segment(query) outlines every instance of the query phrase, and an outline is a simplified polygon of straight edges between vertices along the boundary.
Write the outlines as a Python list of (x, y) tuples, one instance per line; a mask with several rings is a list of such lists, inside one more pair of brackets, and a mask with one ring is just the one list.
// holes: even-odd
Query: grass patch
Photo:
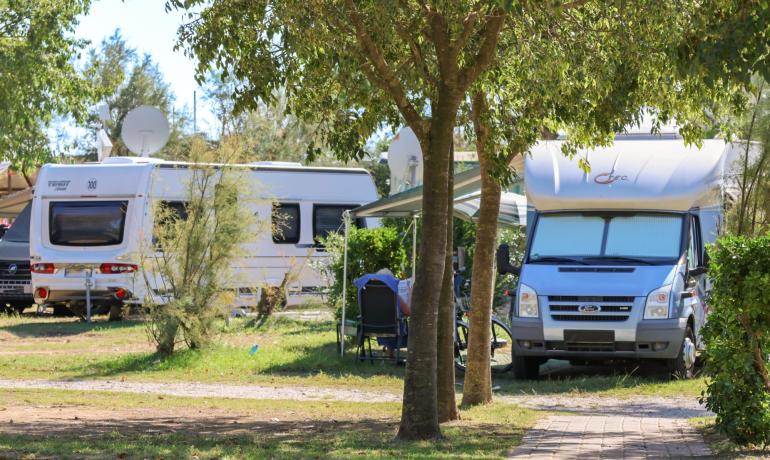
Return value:
[[(272, 318), (259, 329), (250, 320), (236, 319), (229, 328), (222, 325), (222, 334), (218, 345), (206, 350), (182, 350), (167, 358), (160, 358), (151, 351), (143, 322), (137, 321), (83, 323), (71, 319), (24, 317), (0, 317), (0, 379), (123, 379), (136, 381), (177, 382), (191, 381), (204, 383), (263, 384), (365, 388), (395, 392), (401, 392), (404, 367), (385, 363), (356, 362), (351, 344), (344, 359), (339, 356), (336, 346), (336, 335), (331, 321), (298, 321), (286, 316)], [(640, 395), (697, 397), (705, 387), (704, 378), (693, 381), (669, 381), (661, 376), (629, 369), (629, 374), (608, 375), (608, 369), (595, 366), (584, 372), (556, 372), (533, 382), (514, 381), (511, 375), (495, 376), (496, 393), (503, 395), (534, 394), (562, 394), (577, 395), (588, 393), (604, 396), (625, 397)], [(258, 351), (251, 355), (250, 350), (253, 345), (259, 345)]]
[(770, 458), (770, 450), (763, 450), (759, 447), (745, 446), (738, 446), (734, 444), (717, 430), (715, 425), (716, 417), (711, 416), (705, 417), (696, 417), (689, 420), (690, 424), (701, 434), (715, 456), (719, 458), (761, 459), (765, 459)]
[[(14, 390), (0, 394), (0, 403), (10, 408), (19, 404), (45, 406), (55, 404), (54, 408), (76, 407), (85, 413), (108, 409), (122, 423), (117, 426), (102, 425), (90, 419), (85, 430), (82, 425), (63, 426), (66, 422), (50, 420), (47, 425), (35, 419), (21, 433), (4, 430), (0, 435), (0, 457), (117, 458), (351, 458), (505, 458), (512, 447), (519, 445), (523, 434), (541, 414), (511, 405), (497, 404), (462, 411), (462, 421), (446, 424), (443, 428), (445, 439), (439, 442), (395, 442), (394, 437), (400, 415), (400, 405), (396, 403), (363, 403), (231, 400), (227, 399), (166, 397), (161, 402), (143, 395), (127, 395), (123, 393)], [(168, 413), (180, 413), (172, 433), (164, 423)], [(203, 421), (188, 417), (191, 406), (209, 417)], [(240, 431), (234, 434), (227, 430), (238, 419)], [(154, 410), (161, 411), (154, 420), (144, 414)], [(123, 415), (128, 409), (134, 418)]]

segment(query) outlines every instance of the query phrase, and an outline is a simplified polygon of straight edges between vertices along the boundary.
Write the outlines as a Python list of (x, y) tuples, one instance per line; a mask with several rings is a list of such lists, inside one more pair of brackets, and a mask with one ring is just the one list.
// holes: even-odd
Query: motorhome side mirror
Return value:
[(508, 273), (516, 275), (519, 275), (520, 271), (520, 267), (513, 266), (510, 262), (510, 250), (508, 244), (501, 244), (498, 248), (496, 253), (497, 265), (497, 269), (499, 274), (504, 274)]

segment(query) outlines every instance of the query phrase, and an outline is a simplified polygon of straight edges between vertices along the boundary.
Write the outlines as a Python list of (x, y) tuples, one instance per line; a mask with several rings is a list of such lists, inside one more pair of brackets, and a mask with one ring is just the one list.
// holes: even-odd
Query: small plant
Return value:
[(211, 343), (215, 334), (215, 320), (225, 314), (228, 305), (232, 303), (234, 293), (228, 282), (234, 275), (231, 269), (233, 260), (238, 256), (238, 250), (255, 232), (255, 219), (245, 202), (249, 195), (242, 190), (254, 184), (242, 179), (243, 173), (235, 168), (212, 166), (214, 162), (226, 164), (237, 156), (237, 147), (224, 144), (216, 150), (211, 150), (196, 142), (191, 149), (191, 157), (196, 166), (189, 169), (184, 206), (180, 208), (158, 203), (155, 210), (154, 246), (143, 257), (144, 274), (151, 293), (154, 288), (165, 296), (168, 302), (154, 302), (148, 298), (146, 304), (149, 317), (148, 332), (159, 354), (171, 354), (179, 341), (193, 349), (206, 347)]
[(723, 237), (715, 246), (710, 248), (711, 264), (710, 270), (714, 285), (710, 302), (713, 308), (703, 332), (706, 345), (706, 370), (712, 375), (703, 398), (708, 408), (717, 414), (716, 427), (734, 443), (740, 445), (757, 445), (767, 447), (770, 443), (770, 378), (768, 374), (768, 354), (770, 350), (770, 234), (754, 238), (738, 236)]

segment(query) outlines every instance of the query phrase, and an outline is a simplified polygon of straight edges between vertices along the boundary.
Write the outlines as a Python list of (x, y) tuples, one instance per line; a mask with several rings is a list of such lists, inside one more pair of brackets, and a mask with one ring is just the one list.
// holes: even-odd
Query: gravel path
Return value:
[(340, 388), (297, 387), (281, 386), (213, 384), (191, 383), (162, 383), (96, 380), (51, 381), (45, 380), (0, 380), (0, 388), (15, 389), (51, 389), (85, 391), (102, 391), (168, 395), (172, 396), (253, 399), (288, 400), (335, 400), (357, 402), (396, 402), (401, 400), (401, 394)]
[[(96, 380), (0, 380), (0, 388), (29, 389), (54, 389), (84, 391), (106, 391), (193, 397), (211, 397), (249, 399), (294, 400), (334, 400), (358, 402), (397, 402), (401, 400), (401, 393), (383, 390), (379, 391), (344, 388), (332, 388), (287, 386), (211, 384), (197, 383), (162, 383), (127, 381)], [(538, 410), (575, 413), (580, 415), (631, 416), (644, 416), (664, 418), (688, 418), (710, 414), (693, 398), (670, 398), (643, 396), (624, 398), (609, 397), (586, 394), (567, 394), (563, 395), (497, 395), (496, 400), (511, 403)]]

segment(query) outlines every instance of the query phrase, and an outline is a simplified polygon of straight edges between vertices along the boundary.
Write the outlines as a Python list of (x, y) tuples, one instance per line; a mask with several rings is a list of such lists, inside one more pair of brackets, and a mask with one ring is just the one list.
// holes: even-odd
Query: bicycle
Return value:
[[(513, 338), (510, 328), (497, 316), (493, 314), (491, 325), (490, 354), (490, 364), (492, 373), (499, 374), (505, 373), (511, 370), (513, 366), (512, 355)], [(455, 357), (455, 366), (458, 371), (465, 372), (467, 357), (469, 324), (464, 319), (470, 310), (470, 301), (467, 294), (467, 281), (465, 285), (465, 293), (460, 292), (459, 285), (456, 281), (455, 290), (455, 312), (456, 318), (454, 335)]]

